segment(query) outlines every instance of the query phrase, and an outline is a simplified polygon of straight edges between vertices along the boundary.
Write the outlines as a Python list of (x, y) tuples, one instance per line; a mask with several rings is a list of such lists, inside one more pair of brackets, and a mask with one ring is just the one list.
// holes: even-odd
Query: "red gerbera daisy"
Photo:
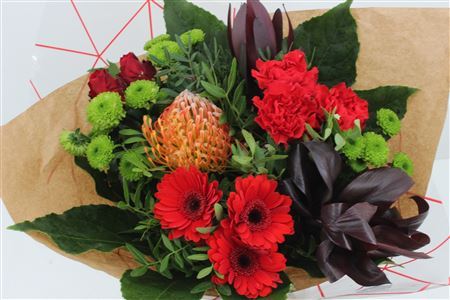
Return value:
[(209, 258), (212, 263), (215, 270), (224, 276), (224, 280), (234, 287), (237, 293), (249, 298), (265, 297), (271, 293), (273, 288), (277, 288), (278, 283), (283, 283), (278, 273), (284, 270), (286, 266), (286, 258), (280, 253), (275, 252), (274, 249), (268, 250), (250, 248), (231, 235), (229, 220), (226, 219), (221, 222), (221, 225), (208, 240), (209, 249), (208, 254)]
[(252, 247), (267, 249), (273, 247), (275, 243), (280, 243), (284, 242), (284, 235), (290, 234), (294, 233), (293, 227), (294, 225), (293, 220), (289, 212), (292, 201), (290, 197), (281, 194), (275, 191), (277, 187), (277, 181), (268, 179), (266, 175), (260, 175), (255, 177), (251, 176), (244, 178), (237, 178), (235, 186), (237, 192), (231, 192), (227, 201), (228, 211), (231, 221), (232, 226), (242, 241), (244, 243)]
[(197, 242), (201, 239), (206, 239), (210, 234), (200, 234), (195, 228), (210, 226), (214, 213), (214, 204), (218, 202), (222, 196), (222, 192), (218, 188), (218, 182), (214, 181), (208, 184), (208, 176), (192, 166), (190, 169), (178, 168), (173, 172), (164, 176), (161, 181), (157, 186), (157, 192), (155, 196), (159, 201), (155, 204), (154, 211), (155, 218), (159, 220), (163, 229), (170, 229), (169, 238), (174, 239), (184, 236), (186, 240)]

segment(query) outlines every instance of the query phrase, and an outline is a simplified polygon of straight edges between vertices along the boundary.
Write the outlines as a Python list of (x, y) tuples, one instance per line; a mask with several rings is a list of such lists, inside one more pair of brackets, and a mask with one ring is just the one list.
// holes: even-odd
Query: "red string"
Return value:
[(33, 80), (29, 80), (29, 82), (31, 85), (39, 100), (42, 100), (42, 98), (39, 92), (36, 87), (32, 81)]

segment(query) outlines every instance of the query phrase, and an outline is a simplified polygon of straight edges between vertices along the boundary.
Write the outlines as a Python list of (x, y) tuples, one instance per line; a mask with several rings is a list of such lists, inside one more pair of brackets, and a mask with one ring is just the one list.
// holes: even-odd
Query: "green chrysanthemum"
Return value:
[(153, 101), (154, 104), (157, 100), (159, 90), (159, 86), (153, 81), (145, 80), (138, 80), (131, 83), (129, 87), (126, 89), (125, 94), (126, 104), (132, 108), (136, 108), (137, 109), (141, 108), (145, 108), (149, 109)]
[(363, 158), (367, 163), (375, 167), (379, 167), (384, 166), (387, 162), (388, 158), (389, 150), (387, 143), (384, 138), (380, 135), (373, 132), (368, 132), (364, 134), (365, 144), (365, 148)]
[(170, 35), (168, 34), (162, 34), (145, 43), (144, 48), (144, 50), (148, 50), (154, 45), (159, 43), (163, 41), (167, 41), (170, 40)]
[(205, 37), (205, 33), (200, 29), (193, 29), (184, 33), (180, 36), (180, 39), (184, 45), (188, 45), (189, 43), (190, 42), (192, 46), (200, 42), (203, 42)]
[(101, 135), (94, 138), (88, 146), (86, 151), (87, 159), (91, 167), (99, 170), (106, 171), (109, 169), (109, 165), (114, 157), (113, 152), (115, 146), (113, 142), (108, 135)]
[(91, 101), (87, 107), (87, 115), (88, 121), (92, 124), (96, 131), (107, 130), (111, 129), (119, 125), (120, 121), (125, 117), (125, 112), (121, 101), (121, 97), (118, 93), (112, 92), (105, 92), (98, 95)]
[(349, 163), (350, 166), (355, 172), (359, 173), (367, 169), (367, 163), (362, 160), (358, 159), (356, 160), (350, 160)]
[(143, 174), (139, 172), (135, 172), (133, 169), (137, 167), (130, 161), (137, 158), (137, 154), (133, 152), (129, 151), (129, 152), (124, 153), (120, 161), (119, 168), (120, 173), (123, 178), (128, 181), (137, 181), (143, 177)]
[(396, 113), (393, 110), (383, 108), (377, 111), (377, 123), (386, 135), (387, 135), (391, 137), (399, 133), (401, 128), (401, 122)]
[(401, 169), (410, 176), (412, 176), (414, 171), (414, 166), (412, 161), (408, 155), (402, 152), (399, 152), (394, 155), (394, 158), (392, 164), (393, 167)]
[(89, 143), (89, 138), (81, 133), (79, 129), (73, 132), (71, 131), (63, 131), (60, 136), (60, 143), (64, 150), (68, 152), (70, 154), (74, 156), (81, 156), (85, 155), (87, 147)]
[[(159, 62), (163, 62), (161, 63), (166, 64), (169, 62), (168, 56), (167, 58), (165, 50), (166, 51), (170, 54), (175, 54), (182, 55), (182, 51), (177, 43), (173, 41), (167, 40), (166, 41), (162, 41), (156, 44), (155, 44), (148, 49), (148, 57), (154, 64), (158, 65)], [(156, 61), (151, 57), (155, 57), (158, 61)]]
[(355, 160), (362, 157), (362, 156), (364, 152), (365, 144), (365, 139), (361, 136), (356, 137), (358, 138), (348, 138), (343, 148), (342, 149), (343, 154), (349, 159), (351, 160)]

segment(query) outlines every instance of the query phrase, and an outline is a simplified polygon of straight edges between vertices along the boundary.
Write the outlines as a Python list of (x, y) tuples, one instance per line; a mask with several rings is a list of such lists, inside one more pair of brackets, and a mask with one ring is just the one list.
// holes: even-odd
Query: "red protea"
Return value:
[(207, 174), (202, 173), (194, 167), (188, 169), (178, 168), (173, 172), (164, 176), (161, 181), (157, 186), (157, 192), (155, 196), (158, 201), (155, 205), (154, 210), (155, 218), (159, 220), (163, 229), (170, 229), (169, 238), (174, 239), (184, 236), (186, 240), (197, 242), (201, 239), (206, 239), (210, 234), (202, 234), (196, 230), (199, 227), (206, 227), (210, 226), (214, 213), (214, 204), (218, 202), (222, 196), (222, 192), (218, 188), (218, 182), (216, 181), (209, 183)]
[(277, 181), (268, 179), (266, 175), (260, 175), (255, 177), (251, 176), (244, 178), (237, 178), (235, 186), (237, 192), (231, 192), (227, 201), (229, 215), (233, 229), (235, 230), (242, 242), (252, 247), (267, 249), (274, 247), (276, 243), (280, 243), (284, 242), (284, 235), (290, 234), (294, 233), (293, 227), (294, 225), (293, 220), (289, 212), (292, 201), (290, 197), (281, 194), (275, 191), (277, 187)]
[(157, 164), (164, 165), (173, 170), (179, 167), (185, 167), (194, 166), (203, 171), (216, 172), (222, 172), (228, 163), (228, 159), (231, 153), (229, 130), (227, 126), (218, 122), (223, 111), (208, 100), (186, 90), (179, 94), (172, 104), (165, 109), (156, 122), (152, 123), (151, 117), (145, 116), (142, 131), (150, 146), (147, 150), (150, 162)]
[[(207, 242), (210, 247), (208, 251), (208, 256), (215, 270), (224, 276), (224, 281), (234, 286), (237, 293), (246, 297), (251, 298), (264, 297), (270, 294), (277, 285), (282, 282), (279, 273), (285, 269), (286, 265), (286, 258), (280, 253), (275, 252), (275, 248), (270, 250), (256, 249), (249, 247), (238, 240), (231, 232), (229, 219), (221, 221), (221, 225), (208, 240)], [(222, 283), (215, 280), (216, 283)]]

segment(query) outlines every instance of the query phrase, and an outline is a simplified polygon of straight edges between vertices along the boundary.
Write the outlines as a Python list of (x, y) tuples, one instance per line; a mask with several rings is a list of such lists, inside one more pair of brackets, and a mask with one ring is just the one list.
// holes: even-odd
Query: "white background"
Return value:
[[(53, 1), (12, 1), (2, 1), (1, 21), (2, 45), (1, 78), (2, 124), (6, 123), (56, 88), (82, 75), (92, 66), (97, 57), (54, 50), (34, 45), (37, 44), (59, 47), (96, 54), (93, 43), (98, 51), (102, 51), (145, 1), (94, 1), (80, 0), (74, 2), (93, 40), (91, 43), (76, 13), (74, 6), (69, 0)], [(12, 298), (120, 298), (120, 286), (118, 280), (98, 271), (91, 269), (80, 263), (62, 257), (22, 233), (8, 231), (4, 229), (13, 222), (1, 203), (1, 294), (3, 299)], [(449, 126), (447, 117), (446, 126), (441, 141), (429, 190), (427, 195), (442, 200), (445, 205), (437, 206), (430, 203), (434, 218), (424, 223), (425, 230), (439, 227), (441, 237), (448, 237), (449, 161)], [(117, 61), (123, 53), (130, 51), (141, 53), (142, 44), (150, 38), (149, 15), (148, 6), (145, 6), (102, 56), (112, 61)], [(353, 7), (369, 7), (373, 6), (394, 7), (448, 7), (448, 1), (355, 1)], [(271, 11), (282, 3), (285, 3), (288, 10), (333, 7), (338, 1), (285, 1), (264, 2)], [(425, 267), (421, 271), (434, 276), (438, 269), (444, 279), (448, 278), (448, 246), (435, 255), (440, 263)], [(448, 298), (448, 288), (428, 289), (423, 293), (399, 296), (383, 296), (383, 298)], [(225, 20), (227, 9), (227, 2), (219, 1), (194, 1)], [(153, 32), (155, 36), (164, 32), (162, 12), (155, 3), (150, 3), (153, 21)], [(314, 288), (297, 295), (303, 298), (319, 298), (318, 290)], [(395, 286), (400, 290), (407, 288), (416, 289), (404, 281)], [(237, 8), (240, 1), (234, 1), (233, 6)], [(332, 288), (338, 291), (339, 283)], [(325, 293), (331, 287), (324, 286)]]

